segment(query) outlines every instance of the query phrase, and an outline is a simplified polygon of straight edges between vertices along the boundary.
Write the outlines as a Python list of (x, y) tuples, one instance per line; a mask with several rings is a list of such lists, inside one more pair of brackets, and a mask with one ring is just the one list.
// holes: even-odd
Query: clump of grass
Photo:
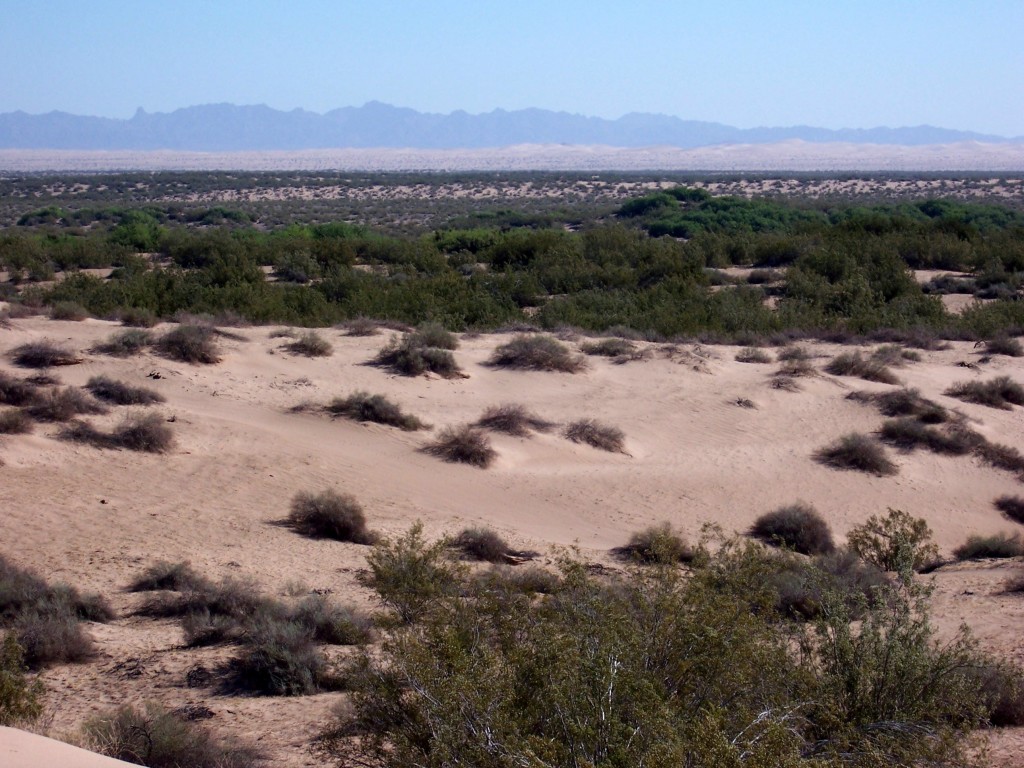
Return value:
[(865, 358), (858, 352), (840, 354), (826, 365), (825, 370), (832, 375), (855, 376), (870, 381), (888, 384), (895, 384), (900, 382), (883, 361), (875, 358)]
[(216, 332), (212, 326), (197, 324), (183, 324), (159, 337), (155, 345), (158, 352), (165, 357), (176, 361), (197, 364), (214, 364), (220, 362), (221, 358), (215, 340)]
[(959, 560), (973, 560), (987, 558), (1012, 558), (1024, 555), (1024, 542), (1022, 542), (1019, 534), (1000, 533), (987, 536), (971, 535), (965, 543), (953, 551), (954, 556)]
[(87, 382), (86, 387), (94, 396), (101, 400), (118, 405), (146, 405), (165, 402), (165, 397), (159, 393), (151, 389), (143, 387), (135, 387), (105, 376), (93, 376)]
[(49, 341), (43, 340), (20, 345), (11, 350), (10, 355), (12, 362), (17, 366), (29, 368), (45, 368), (78, 364), (83, 362), (82, 358), (68, 348)]
[(1006, 410), (1010, 410), (1013, 405), (1024, 405), (1024, 387), (1007, 376), (1001, 376), (986, 382), (962, 382), (955, 384), (945, 391), (944, 394), (964, 401), (979, 404), (984, 406)]
[(918, 390), (905, 388), (879, 393), (854, 392), (846, 397), (861, 402), (873, 403), (883, 415), (890, 417), (912, 417), (925, 424), (939, 424), (949, 421), (949, 412), (940, 405), (921, 396)]
[(565, 428), (563, 434), (565, 438), (577, 443), (585, 443), (593, 447), (610, 452), (624, 452), (625, 435), (621, 429), (592, 419), (582, 419), (570, 423)]
[(1024, 524), (1024, 497), (1004, 495), (998, 498), (994, 502), (995, 506), (1008, 517), (1016, 522)]
[(333, 347), (328, 341), (314, 331), (309, 331), (291, 342), (285, 345), (285, 349), (295, 354), (299, 354), (309, 357), (325, 357), (333, 354)]
[(756, 347), (748, 347), (741, 350), (736, 354), (735, 359), (737, 362), (754, 364), (768, 364), (772, 362), (771, 356), (763, 350)]
[(365, 515), (361, 505), (353, 496), (331, 490), (327, 490), (319, 494), (300, 492), (293, 497), (287, 519), (288, 524), (295, 530), (304, 535), (316, 538), (327, 538), (359, 544), (371, 544), (377, 539), (367, 528)]
[(985, 350), (988, 355), (1000, 355), (1014, 357), (1020, 357), (1024, 356), (1024, 347), (1018, 339), (1008, 336), (998, 336), (986, 342)]
[(30, 381), (11, 376), (0, 370), (0, 404), (8, 405), (19, 407), (30, 404), (36, 398), (36, 386)]
[(974, 450), (975, 444), (966, 430), (950, 430), (945, 433), (911, 418), (906, 417), (885, 421), (879, 430), (880, 440), (905, 450), (912, 450), (919, 447), (923, 447), (935, 453), (951, 455), (964, 455)]
[(74, 321), (80, 322), (89, 317), (88, 311), (81, 305), (75, 302), (67, 301), (61, 301), (52, 305), (50, 309), (49, 316), (51, 320)]
[(170, 450), (174, 445), (173, 432), (166, 424), (163, 418), (157, 414), (129, 414), (113, 431), (106, 433), (83, 421), (72, 422), (59, 434), (60, 438), (68, 441), (85, 443), (103, 449), (124, 449), (152, 453), (164, 453)]
[(850, 433), (840, 438), (837, 442), (816, 452), (813, 457), (821, 463), (832, 468), (867, 472), (881, 477), (895, 475), (898, 470), (897, 465), (889, 459), (883, 447), (876, 441), (865, 435), (857, 433)]
[(32, 419), (22, 410), (18, 409), (12, 409), (10, 410), (0, 411), (0, 434), (27, 434), (31, 432), (33, 427)]
[(581, 351), (589, 355), (609, 357), (613, 358), (634, 356), (637, 352), (637, 346), (631, 341), (619, 338), (606, 338), (599, 341), (584, 343), (581, 347)]
[(695, 556), (695, 552), (683, 535), (673, 529), (669, 523), (666, 522), (632, 534), (627, 544), (612, 550), (613, 554), (626, 559), (646, 564), (662, 563), (667, 564), (691, 562)]
[(568, 347), (551, 336), (541, 335), (518, 335), (508, 342), (496, 348), (489, 360), (491, 366), (526, 370), (549, 371), (576, 373), (585, 369), (586, 363), (584, 358), (573, 355)]
[(481, 468), (486, 468), (491, 465), (497, 456), (497, 452), (493, 448), (487, 435), (481, 430), (470, 425), (463, 425), (455, 427), (447, 427), (441, 432), (436, 440), (424, 446), (422, 451), (452, 463), (464, 463)]
[(157, 316), (151, 310), (143, 308), (125, 308), (120, 313), (120, 322), (125, 326), (139, 328), (150, 328), (156, 325), (158, 321)]
[(388, 367), (400, 374), (411, 376), (433, 373), (445, 378), (455, 378), (462, 374), (450, 350), (423, 346), (419, 341), (415, 334), (409, 334), (402, 338), (392, 337), (391, 341), (379, 351), (375, 359), (376, 364)]
[(325, 408), (331, 414), (362, 422), (373, 422), (397, 427), (405, 431), (413, 431), (426, 428), (429, 426), (413, 415), (405, 413), (397, 404), (380, 394), (371, 395), (360, 390), (345, 398), (335, 398)]
[(160, 560), (149, 567), (127, 587), (129, 592), (159, 591), (178, 591), (199, 586), (205, 581), (193, 570), (188, 562), (172, 562)]
[(477, 420), (476, 425), (483, 428), (519, 437), (527, 437), (532, 430), (540, 432), (549, 432), (556, 424), (544, 419), (518, 404), (503, 404), (487, 408), (481, 417)]
[(751, 535), (768, 543), (789, 548), (799, 553), (807, 555), (816, 555), (831, 552), (835, 548), (831, 532), (826, 521), (811, 505), (804, 503), (794, 503), (759, 516), (751, 528)]
[(71, 387), (53, 389), (37, 395), (31, 404), (27, 406), (26, 410), (31, 417), (39, 421), (50, 422), (66, 422), (79, 415), (86, 414), (101, 414), (107, 412), (107, 408), (97, 401), (82, 391)]
[(154, 342), (154, 337), (151, 331), (140, 328), (130, 328), (111, 335), (106, 341), (93, 347), (93, 352), (118, 357), (129, 357), (140, 353)]

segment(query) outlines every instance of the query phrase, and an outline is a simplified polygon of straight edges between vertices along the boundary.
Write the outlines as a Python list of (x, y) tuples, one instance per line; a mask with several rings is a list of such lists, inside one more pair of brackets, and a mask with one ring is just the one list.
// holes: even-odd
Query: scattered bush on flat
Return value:
[(617, 427), (605, 424), (593, 419), (581, 419), (567, 424), (562, 434), (565, 438), (573, 442), (586, 444), (604, 451), (625, 453), (625, 433)]
[(546, 432), (550, 431), (556, 424), (542, 418), (521, 405), (508, 403), (500, 405), (488, 407), (476, 423), (478, 427), (519, 437), (528, 437), (531, 431)]
[(403, 338), (393, 337), (384, 348), (379, 351), (375, 359), (376, 364), (387, 367), (398, 373), (409, 376), (417, 376), (430, 372), (445, 378), (455, 378), (463, 374), (450, 350), (423, 346), (414, 334), (408, 334)]
[(133, 386), (106, 376), (92, 376), (85, 386), (94, 396), (101, 400), (117, 405), (147, 405), (165, 402), (165, 396), (149, 388)]
[(287, 519), (288, 524), (295, 530), (304, 535), (316, 538), (326, 538), (359, 544), (371, 544), (375, 539), (374, 534), (367, 528), (365, 514), (362, 507), (354, 497), (348, 494), (342, 494), (330, 489), (317, 494), (302, 491), (293, 497)]
[(944, 392), (947, 396), (989, 407), (1007, 410), (1011, 409), (1013, 405), (1024, 405), (1024, 387), (1007, 376), (1001, 376), (986, 382), (973, 381), (956, 383)]
[(140, 328), (130, 328), (113, 334), (105, 341), (93, 347), (93, 352), (118, 357), (127, 357), (139, 354), (154, 343), (154, 336), (151, 331)]
[(345, 398), (335, 398), (325, 408), (328, 413), (362, 422), (372, 422), (397, 427), (405, 431), (412, 431), (428, 428), (428, 425), (413, 415), (403, 412), (401, 407), (383, 395), (377, 394), (372, 395), (364, 391), (358, 391)]
[(293, 341), (285, 345), (285, 349), (292, 353), (310, 357), (325, 357), (333, 354), (333, 348), (331, 344), (320, 335), (313, 331), (305, 333)]
[(0, 411), (0, 435), (5, 434), (26, 434), (31, 432), (33, 428), (33, 421), (24, 410), (17, 409), (6, 410)]
[(83, 359), (67, 347), (48, 341), (43, 340), (20, 345), (11, 350), (10, 356), (15, 365), (27, 368), (45, 368), (78, 364), (82, 363)]
[(667, 521), (632, 534), (626, 545), (612, 549), (612, 553), (621, 558), (644, 564), (665, 564), (688, 563), (694, 560), (696, 552), (683, 535), (674, 529)]
[(549, 371), (572, 373), (583, 371), (586, 367), (585, 358), (573, 355), (568, 347), (551, 336), (519, 334), (508, 342), (497, 347), (488, 361), (491, 366), (524, 370)]
[(70, 387), (52, 389), (37, 395), (32, 403), (26, 407), (26, 411), (34, 420), (46, 422), (66, 422), (77, 416), (85, 414), (99, 414), (106, 413), (108, 409), (102, 404), (81, 390)]
[(986, 536), (976, 535), (969, 536), (966, 542), (952, 551), (957, 560), (972, 560), (990, 558), (1012, 558), (1024, 555), (1024, 543), (1018, 533), (1011, 534), (1001, 533)]
[(912, 418), (905, 418), (886, 420), (879, 430), (880, 440), (903, 450), (911, 450), (922, 447), (939, 454), (956, 455), (964, 455), (969, 453), (975, 448), (975, 441), (967, 430), (959, 429), (941, 431)]
[(155, 343), (156, 350), (164, 357), (181, 362), (197, 364), (214, 364), (220, 362), (221, 358), (215, 339), (216, 331), (212, 326), (196, 324), (183, 324), (159, 337)]
[(767, 543), (789, 548), (798, 553), (808, 555), (827, 554), (835, 548), (830, 529), (826, 521), (811, 505), (804, 503), (797, 503), (785, 506), (758, 517), (751, 529), (751, 535)]
[(825, 371), (833, 375), (854, 376), (870, 381), (888, 384), (896, 384), (900, 382), (897, 378), (881, 360), (874, 358), (865, 358), (858, 352), (840, 354), (832, 360), (825, 366)]
[(110, 432), (104, 432), (83, 421), (73, 421), (57, 435), (60, 439), (88, 444), (94, 447), (104, 449), (124, 449), (152, 453), (166, 453), (174, 446), (173, 431), (167, 425), (163, 417), (154, 413), (142, 414), (134, 413), (128, 415)]
[(435, 440), (421, 448), (424, 452), (452, 463), (464, 463), (481, 468), (487, 468), (498, 455), (491, 445), (489, 438), (483, 431), (470, 425), (464, 425), (453, 427), (445, 427)]
[(736, 354), (735, 359), (737, 362), (754, 364), (768, 364), (772, 362), (772, 357), (765, 351), (756, 347), (748, 347), (741, 350)]
[(897, 465), (889, 459), (883, 447), (875, 440), (863, 434), (853, 433), (844, 436), (828, 447), (819, 450), (813, 455), (816, 461), (836, 469), (861, 471), (874, 474), (880, 477), (895, 475), (898, 471)]

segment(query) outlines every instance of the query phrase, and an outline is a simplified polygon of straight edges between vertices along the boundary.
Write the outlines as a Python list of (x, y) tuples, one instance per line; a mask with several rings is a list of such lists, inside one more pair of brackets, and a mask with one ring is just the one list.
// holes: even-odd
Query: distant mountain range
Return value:
[(22, 111), (0, 114), (0, 149), (140, 150), (170, 150), (217, 152), (353, 148), (475, 149), (530, 144), (599, 145), (618, 147), (670, 146), (685, 149), (726, 144), (763, 144), (791, 140), (915, 146), (971, 141), (990, 143), (1023, 142), (1024, 137), (1011, 138), (928, 126), (835, 130), (805, 126), (742, 129), (722, 124), (637, 112), (613, 120), (539, 109), (500, 110), (474, 115), (461, 111), (445, 114), (425, 113), (371, 101), (361, 107), (347, 107), (320, 114), (303, 110), (281, 111), (265, 106), (207, 105), (184, 108), (168, 113), (148, 113), (140, 108), (131, 119), (91, 117), (56, 112), (33, 116)]

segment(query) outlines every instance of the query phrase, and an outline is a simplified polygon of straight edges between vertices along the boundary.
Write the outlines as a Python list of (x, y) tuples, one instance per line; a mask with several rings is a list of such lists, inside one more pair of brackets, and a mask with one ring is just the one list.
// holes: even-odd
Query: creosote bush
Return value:
[(212, 326), (196, 324), (182, 324), (160, 336), (155, 343), (156, 350), (163, 356), (175, 361), (197, 364), (214, 364), (220, 362), (221, 358), (215, 339), (216, 331)]
[(882, 477), (897, 474), (898, 466), (888, 458), (884, 449), (878, 442), (863, 434), (852, 433), (842, 437), (833, 444), (816, 452), (813, 457), (821, 463), (836, 469), (862, 471)]
[(303, 355), (309, 357), (325, 357), (333, 354), (333, 347), (328, 341), (314, 331), (309, 331), (293, 341), (285, 345), (285, 349), (295, 354)]
[(759, 516), (751, 528), (751, 535), (768, 543), (789, 548), (798, 553), (808, 555), (826, 554), (834, 549), (832, 534), (826, 521), (811, 505), (804, 503), (794, 503)]
[(154, 336), (151, 331), (140, 328), (130, 328), (113, 334), (104, 342), (93, 347), (93, 352), (118, 357), (127, 357), (139, 354), (154, 343)]
[(498, 455), (492, 446), (488, 437), (483, 431), (470, 425), (463, 425), (454, 427), (445, 427), (434, 441), (423, 446), (422, 450), (427, 453), (453, 463), (465, 463), (480, 468), (487, 468)]
[(848, 548), (865, 561), (882, 570), (905, 573), (922, 569), (939, 560), (938, 548), (931, 540), (932, 532), (925, 520), (914, 517), (903, 511), (890, 508), (884, 517), (872, 516), (862, 525), (854, 527), (847, 535)]
[(106, 376), (93, 376), (87, 382), (86, 387), (94, 396), (101, 400), (117, 405), (146, 405), (165, 402), (164, 396), (149, 388), (132, 386)]
[(855, 376), (870, 381), (889, 384), (899, 383), (897, 377), (891, 372), (883, 361), (874, 357), (865, 358), (858, 352), (840, 354), (826, 365), (825, 370), (832, 375)]
[(27, 368), (44, 368), (77, 364), (81, 363), (82, 359), (75, 352), (64, 346), (48, 341), (43, 340), (22, 344), (11, 350), (10, 356), (15, 365)]
[(645, 564), (663, 564), (688, 563), (694, 560), (696, 552), (683, 535), (676, 530), (669, 523), (665, 522), (632, 534), (627, 544), (612, 550), (613, 554), (622, 558)]
[(1000, 533), (987, 536), (973, 535), (969, 537), (966, 542), (952, 551), (957, 560), (971, 560), (989, 558), (1012, 558), (1024, 555), (1024, 542), (1022, 542), (1019, 534)]
[(1024, 497), (1004, 495), (998, 498), (994, 501), (994, 505), (1008, 517), (1016, 522), (1024, 524)]
[(352, 495), (339, 493), (333, 490), (327, 490), (317, 494), (301, 492), (293, 497), (287, 519), (288, 524), (296, 531), (310, 537), (331, 539), (359, 544), (371, 544), (375, 539), (374, 534), (367, 528), (365, 514), (359, 502)]
[(551, 336), (520, 334), (508, 342), (497, 347), (488, 361), (491, 366), (526, 370), (549, 371), (576, 373), (586, 369), (585, 358), (573, 355), (568, 347)]
[(518, 437), (528, 437), (531, 431), (548, 432), (554, 427), (554, 423), (542, 418), (521, 405), (508, 403), (487, 408), (480, 418), (476, 421), (477, 426), (497, 432), (501, 432)]
[(947, 396), (989, 407), (1007, 410), (1011, 409), (1013, 405), (1024, 405), (1024, 387), (1007, 376), (1001, 376), (986, 382), (971, 381), (956, 383), (944, 392)]
[(335, 398), (326, 407), (326, 411), (335, 416), (339, 416), (362, 422), (372, 422), (397, 427), (405, 431), (413, 431), (426, 428), (429, 426), (413, 415), (403, 412), (401, 407), (383, 395), (377, 394), (372, 395), (364, 391), (358, 391), (345, 398)]
[(566, 439), (576, 443), (584, 443), (593, 447), (610, 452), (625, 453), (625, 434), (620, 428), (605, 424), (593, 419), (582, 419), (570, 423), (565, 427), (563, 434)]

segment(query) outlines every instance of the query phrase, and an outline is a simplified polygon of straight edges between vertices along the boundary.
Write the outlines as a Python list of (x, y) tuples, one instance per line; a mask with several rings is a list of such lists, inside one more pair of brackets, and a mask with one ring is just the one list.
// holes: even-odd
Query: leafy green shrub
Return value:
[(214, 338), (216, 334), (214, 328), (206, 325), (184, 324), (166, 333), (157, 339), (155, 346), (158, 352), (165, 357), (181, 362), (200, 364), (214, 364), (220, 362), (220, 355)]
[(989, 407), (1007, 410), (1011, 409), (1012, 405), (1024, 405), (1024, 387), (1006, 376), (1001, 376), (986, 382), (961, 382), (953, 385), (943, 393), (948, 396)]
[(24, 411), (17, 409), (0, 411), (0, 435), (5, 434), (26, 434), (31, 432), (33, 427), (33, 423), (31, 419)]
[(885, 517), (871, 516), (865, 523), (850, 530), (847, 536), (848, 547), (865, 561), (884, 571), (904, 572), (918, 570), (939, 559), (938, 547), (931, 541), (931, 530), (924, 519), (916, 518), (902, 511), (889, 508)]
[(849, 433), (831, 445), (815, 452), (814, 458), (821, 463), (836, 469), (862, 471), (882, 477), (897, 474), (898, 466), (888, 458), (884, 449), (878, 442), (863, 434)]
[(879, 430), (880, 440), (907, 451), (921, 446), (936, 453), (952, 455), (965, 455), (974, 449), (975, 443), (965, 430), (952, 430), (944, 433), (913, 418), (899, 418), (885, 421)]
[(15, 365), (28, 368), (46, 368), (56, 366), (79, 364), (83, 360), (76, 353), (64, 346), (43, 340), (44, 341), (29, 342), (18, 346), (11, 350), (10, 356)]
[(1016, 522), (1024, 524), (1024, 497), (1004, 495), (998, 498), (994, 501), (994, 505), (1008, 517)]
[(812, 506), (804, 503), (794, 503), (780, 508), (757, 518), (751, 530), (753, 536), (768, 543), (789, 548), (801, 554), (814, 555), (831, 552), (834, 548), (831, 531), (826, 521)]
[(412, 431), (428, 428), (426, 424), (413, 415), (403, 412), (399, 406), (380, 394), (371, 395), (363, 391), (358, 391), (344, 399), (336, 398), (326, 406), (326, 411), (333, 415), (345, 417), (360, 422), (368, 421), (397, 427), (405, 431)]
[(1013, 357), (1020, 357), (1024, 356), (1024, 347), (1018, 339), (1008, 336), (999, 336), (986, 342), (985, 350), (988, 355), (1001, 355)]
[(741, 350), (736, 354), (735, 358), (736, 362), (758, 364), (768, 364), (772, 362), (771, 356), (763, 350), (755, 347), (748, 347)]
[(575, 443), (585, 443), (593, 447), (610, 452), (625, 453), (625, 435), (623, 431), (616, 427), (599, 422), (593, 419), (581, 419), (570, 423), (566, 426), (563, 432), (564, 437)]
[(260, 749), (233, 741), (215, 737), (209, 729), (186, 719), (155, 704), (148, 704), (141, 710), (129, 705), (96, 716), (88, 720), (83, 727), (85, 742), (93, 751), (124, 762), (158, 768), (253, 768), (265, 764)]
[(410, 376), (416, 376), (431, 372), (445, 378), (455, 378), (462, 374), (450, 350), (426, 347), (419, 343), (414, 334), (410, 334), (401, 340), (394, 336), (386, 346), (379, 351), (375, 359), (376, 364), (391, 368), (395, 372)]
[(451, 463), (466, 463), (479, 468), (487, 468), (498, 455), (491, 445), (490, 440), (484, 432), (470, 425), (464, 425), (456, 427), (445, 427), (436, 440), (423, 446), (422, 451)]
[(95, 652), (93, 641), (82, 629), (79, 618), (74, 612), (73, 607), (62, 601), (38, 603), (21, 611), (11, 625), (11, 631), (24, 652), (25, 663), (33, 670), (53, 663), (73, 663), (85, 661), (93, 657)]
[(612, 550), (614, 555), (645, 564), (657, 564), (689, 563), (695, 558), (696, 554), (683, 535), (673, 529), (668, 522), (633, 533), (627, 544)]
[(132, 386), (106, 376), (93, 376), (87, 382), (86, 387), (94, 396), (101, 400), (117, 405), (146, 405), (165, 402), (165, 397), (159, 393), (149, 388)]
[(82, 321), (89, 317), (88, 311), (82, 306), (76, 302), (64, 301), (54, 303), (51, 307), (49, 314), (50, 319), (54, 320), (71, 321)]
[(602, 356), (615, 358), (631, 356), (637, 354), (637, 346), (631, 341), (619, 338), (608, 338), (598, 341), (585, 343), (581, 345), (581, 351), (589, 355)]
[(285, 345), (285, 349), (295, 354), (299, 354), (309, 357), (323, 357), (333, 355), (333, 347), (327, 340), (315, 332), (311, 331), (304, 334), (297, 339)]
[(120, 312), (119, 318), (122, 325), (137, 328), (150, 328), (156, 325), (158, 321), (157, 316), (151, 310), (143, 308), (126, 308)]
[(585, 370), (586, 365), (585, 359), (572, 354), (568, 347), (550, 336), (540, 335), (518, 335), (508, 342), (496, 348), (488, 361), (491, 366), (526, 370), (553, 371), (575, 373)]
[(359, 544), (371, 544), (376, 537), (367, 529), (365, 516), (362, 507), (354, 497), (348, 494), (341, 494), (331, 489), (315, 495), (307, 492), (300, 492), (293, 497), (287, 519), (288, 524), (295, 530), (304, 535), (316, 538), (327, 538)]
[(191, 567), (187, 562), (171, 562), (160, 560), (149, 567), (127, 587), (129, 592), (157, 591), (179, 591), (200, 586), (205, 582)]
[(60, 389), (53, 389), (37, 395), (33, 402), (25, 408), (26, 412), (33, 418), (39, 421), (50, 422), (66, 422), (81, 414), (101, 414), (107, 412), (107, 408), (80, 390), (70, 387)]
[(35, 721), (43, 712), (42, 698), (45, 692), (42, 683), (38, 678), (31, 683), (27, 678), (23, 650), (12, 632), (5, 636), (0, 644), (0, 726), (14, 726)]
[(836, 357), (826, 365), (825, 371), (833, 375), (856, 376), (869, 381), (890, 384), (898, 384), (898, 379), (883, 362), (874, 358), (863, 358), (859, 352), (844, 353)]
[(973, 560), (987, 558), (1012, 558), (1024, 555), (1024, 544), (1018, 534), (1011, 534), (1001, 533), (987, 536), (971, 535), (964, 544), (954, 549), (953, 554), (958, 560)]
[(93, 347), (93, 352), (119, 357), (129, 357), (140, 353), (154, 342), (153, 332), (140, 328), (130, 328), (111, 335), (106, 341)]
[(494, 431), (501, 432), (518, 437), (525, 437), (529, 435), (531, 430), (546, 432), (553, 428), (555, 424), (540, 417), (519, 404), (504, 404), (488, 407), (476, 423), (477, 426)]

